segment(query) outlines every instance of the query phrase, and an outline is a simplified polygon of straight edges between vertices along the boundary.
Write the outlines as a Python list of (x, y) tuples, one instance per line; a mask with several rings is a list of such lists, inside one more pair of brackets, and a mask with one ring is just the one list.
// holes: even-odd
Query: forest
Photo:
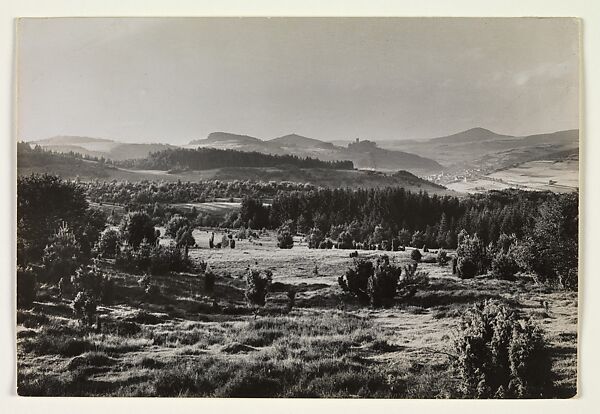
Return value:
[(273, 155), (256, 152), (247, 152), (232, 150), (225, 150), (210, 148), (186, 149), (179, 148), (165, 150), (151, 153), (147, 158), (119, 162), (117, 165), (130, 168), (166, 170), (203, 170), (226, 167), (275, 167), (285, 165), (290, 165), (300, 168), (317, 168), (350, 170), (354, 168), (352, 161), (324, 161), (311, 157), (302, 158), (292, 155)]

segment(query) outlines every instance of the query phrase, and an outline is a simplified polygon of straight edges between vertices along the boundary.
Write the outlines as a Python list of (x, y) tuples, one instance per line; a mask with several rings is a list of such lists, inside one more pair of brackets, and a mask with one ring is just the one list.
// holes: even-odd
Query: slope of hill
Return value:
[(405, 171), (399, 171), (393, 174), (370, 171), (325, 169), (321, 168), (300, 168), (288, 165), (276, 167), (229, 167), (198, 171), (169, 172), (162, 170), (135, 170), (116, 167), (99, 162), (81, 159), (67, 154), (59, 154), (31, 149), (28, 144), (19, 143), (17, 153), (17, 174), (21, 176), (36, 173), (41, 174), (45, 173), (58, 175), (67, 179), (80, 179), (84, 181), (96, 180), (161, 181), (175, 182), (179, 180), (184, 181), (218, 180), (225, 181), (247, 180), (262, 181), (283, 181), (303, 183), (310, 183), (317, 186), (332, 187), (373, 188), (391, 186), (397, 186), (416, 191), (425, 191), (438, 194), (455, 194), (444, 187), (425, 180)]
[(103, 157), (117, 161), (147, 157), (150, 153), (170, 148), (177, 148), (169, 144), (151, 143), (135, 144), (118, 142), (113, 140), (97, 138), (74, 136), (57, 136), (47, 139), (28, 142), (32, 145), (38, 145), (46, 150), (64, 153), (72, 152), (99, 158)]
[(295, 134), (291, 134), (280, 137), (267, 141), (268, 144), (274, 144), (280, 147), (291, 148), (317, 149), (333, 149), (335, 148), (333, 144), (329, 142), (325, 142), (314, 138), (309, 138)]
[(579, 145), (579, 130), (568, 130), (545, 134), (540, 134), (523, 137), (501, 135), (482, 128), (475, 128), (454, 135), (416, 142), (394, 141), (385, 141), (380, 144), (388, 149), (403, 150), (426, 157), (435, 159), (447, 167), (447, 173), (464, 170), (475, 169), (490, 171), (505, 168), (509, 166), (530, 161), (534, 159), (543, 159), (547, 156), (563, 151), (577, 149)]
[(188, 147), (197, 148), (201, 147), (205, 148), (230, 149), (247, 152), (259, 152), (276, 155), (286, 154), (301, 157), (311, 157), (326, 161), (351, 160), (358, 169), (372, 169), (384, 171), (406, 170), (421, 175), (426, 175), (442, 171), (444, 167), (434, 160), (403, 151), (398, 151), (379, 148), (376, 144), (369, 141), (361, 141), (357, 148), (356, 143), (351, 143), (347, 147), (337, 146), (331, 143), (294, 134), (284, 136), (267, 141), (263, 141), (257, 138), (243, 135), (220, 133), (211, 133), (207, 139), (191, 141)]
[(391, 171), (396, 170), (398, 165), (401, 165), (403, 170), (424, 174), (429, 174), (442, 171), (444, 167), (432, 159), (420, 156), (415, 154), (402, 151), (392, 151), (380, 148), (374, 142), (368, 141), (358, 141), (349, 144), (347, 148), (340, 150), (342, 156), (352, 160), (358, 168)]
[(447, 136), (435, 138), (428, 141), (435, 143), (466, 143), (486, 141), (495, 140), (493, 141), (515, 138), (511, 136), (498, 134), (487, 129), (479, 127), (471, 129)]

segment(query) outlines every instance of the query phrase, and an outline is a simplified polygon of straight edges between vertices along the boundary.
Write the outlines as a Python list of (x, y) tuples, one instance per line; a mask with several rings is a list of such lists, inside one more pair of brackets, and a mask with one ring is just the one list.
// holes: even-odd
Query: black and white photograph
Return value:
[(15, 21), (16, 227), (16, 318), (16, 393), (22, 397), (164, 397), (361, 399), (569, 399), (578, 396), (579, 287), (588, 276), (580, 272), (581, 18), (569, 17), (246, 17), (22, 17)]

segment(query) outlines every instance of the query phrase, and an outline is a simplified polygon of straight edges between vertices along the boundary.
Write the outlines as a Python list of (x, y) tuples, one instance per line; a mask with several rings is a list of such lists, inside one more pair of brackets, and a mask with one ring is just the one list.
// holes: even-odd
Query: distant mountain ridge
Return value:
[(331, 143), (322, 141), (317, 139), (305, 137), (294, 133), (269, 140), (268, 142), (284, 147), (307, 148), (316, 148), (329, 149), (333, 149), (336, 147)]
[(220, 132), (209, 134), (207, 138), (193, 140), (186, 146), (193, 148), (207, 147), (221, 149), (232, 149), (247, 152), (261, 152), (274, 155), (294, 155), (300, 157), (309, 157), (316, 158), (326, 161), (336, 161), (351, 160), (357, 168), (390, 171), (404, 170), (421, 175), (442, 171), (444, 167), (434, 160), (404, 151), (397, 151), (379, 148), (376, 143), (369, 141), (359, 141), (360, 150), (356, 147), (357, 143), (353, 142), (346, 147), (338, 146), (328, 142), (295, 134), (286, 135), (269, 140), (262, 140), (256, 137)]
[(47, 150), (63, 153), (67, 153), (72, 152), (99, 158), (103, 157), (117, 161), (143, 158), (147, 157), (150, 153), (172, 148), (178, 148), (172, 145), (159, 143), (128, 143), (118, 142), (110, 139), (75, 136), (57, 136), (46, 139), (28, 142), (32, 145), (38, 145)]
[[(366, 140), (339, 142), (335, 143), (307, 137), (294, 133), (266, 140), (251, 136), (220, 131), (211, 133), (205, 139), (195, 139), (180, 148), (205, 148), (228, 149), (246, 152), (258, 152), (273, 155), (293, 155), (303, 158), (308, 157), (328, 161), (351, 160), (356, 168), (389, 171), (405, 170), (421, 176), (428, 176), (442, 172), (449, 173), (472, 169), (483, 170), (498, 169), (535, 159), (542, 159), (546, 156), (551, 157), (579, 147), (579, 130), (569, 130), (538, 134), (523, 137), (499, 134), (481, 127), (477, 127), (450, 135), (422, 141), (410, 140), (384, 141), (375, 142)], [(167, 144), (138, 144), (124, 143), (108, 139), (76, 136), (59, 136), (30, 142), (34, 145), (40, 145), (46, 149), (64, 153), (71, 151), (94, 157), (111, 159), (117, 161), (146, 158), (150, 153), (179, 147)]]
[(428, 141), (436, 143), (442, 142), (449, 143), (447, 142), (458, 143), (479, 142), (483, 141), (496, 140), (511, 139), (515, 137), (511, 136), (498, 134), (485, 128), (477, 127), (454, 134), (442, 137), (433, 138)]
[(380, 143), (385, 149), (406, 151), (426, 157), (433, 158), (444, 164), (447, 168), (446, 172), (459, 172), (463, 170), (495, 170), (522, 163), (532, 160), (540, 160), (546, 157), (553, 159), (557, 154), (566, 153), (575, 149), (579, 148), (579, 129), (559, 131), (525, 136), (515, 136), (498, 134), (484, 128), (473, 128), (468, 130), (447, 136), (434, 138), (423, 141), (384, 141)]

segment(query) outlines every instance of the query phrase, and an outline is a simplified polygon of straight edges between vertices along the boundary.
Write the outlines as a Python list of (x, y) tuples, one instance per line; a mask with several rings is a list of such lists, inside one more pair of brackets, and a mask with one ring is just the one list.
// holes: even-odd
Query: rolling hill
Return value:
[(435, 159), (447, 167), (446, 173), (475, 169), (490, 171), (496, 170), (537, 159), (543, 159), (557, 153), (573, 150), (579, 148), (579, 130), (568, 130), (522, 137), (498, 134), (483, 128), (474, 128), (452, 135), (439, 137), (424, 141), (381, 141), (379, 146), (393, 150), (404, 150), (425, 157)]
[(148, 143), (138, 144), (117, 142), (109, 139), (95, 138), (76, 136), (57, 136), (51, 138), (35, 141), (30, 141), (30, 145), (38, 145), (47, 150), (63, 153), (67, 153), (72, 152), (99, 158), (102, 157), (118, 161), (129, 159), (146, 158), (150, 153), (165, 149), (177, 147), (168, 144), (156, 143)]
[(288, 165), (275, 167), (235, 167), (235, 166), (197, 171), (170, 172), (162, 170), (145, 170), (121, 168), (99, 162), (78, 158), (68, 154), (60, 154), (32, 149), (27, 143), (19, 143), (17, 149), (17, 175), (21, 176), (36, 173), (41, 174), (45, 173), (54, 174), (69, 179), (77, 178), (84, 181), (95, 180), (118, 180), (139, 181), (146, 180), (175, 182), (179, 180), (184, 181), (217, 180), (228, 182), (239, 180), (270, 181), (274, 180), (314, 184), (318, 186), (331, 187), (373, 188), (391, 186), (398, 186), (415, 191), (426, 191), (430, 193), (443, 194), (453, 193), (444, 187), (425, 180), (405, 171), (399, 171), (393, 174), (372, 171), (344, 170), (321, 168), (300, 168)]
[(405, 170), (420, 175), (426, 175), (441, 171), (445, 168), (434, 160), (408, 152), (379, 148), (376, 143), (369, 141), (354, 142), (345, 147), (335, 145), (331, 143), (312, 138), (305, 137), (297, 134), (291, 134), (265, 141), (254, 137), (220, 132), (212, 133), (205, 139), (191, 141), (187, 146), (193, 148), (205, 148), (230, 149), (247, 152), (261, 152), (276, 155), (286, 154), (301, 157), (310, 157), (327, 161), (351, 160), (356, 168), (389, 171)]

